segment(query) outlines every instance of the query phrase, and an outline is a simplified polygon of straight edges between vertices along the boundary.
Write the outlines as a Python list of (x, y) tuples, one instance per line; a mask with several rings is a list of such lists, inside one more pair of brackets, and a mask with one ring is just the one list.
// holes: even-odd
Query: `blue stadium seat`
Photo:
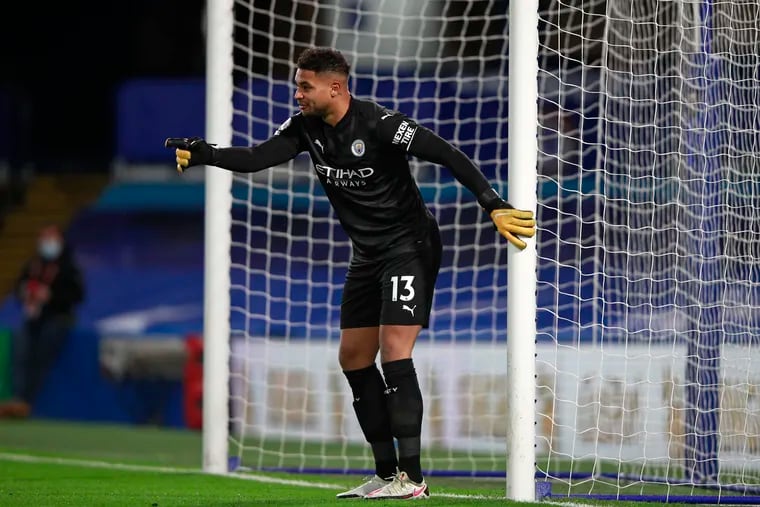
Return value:
[(278, 126), (297, 111), (293, 97), (294, 90), (289, 82), (273, 82), (263, 79), (253, 79), (236, 85), (233, 92), (233, 105), (235, 112), (233, 120), (233, 129), (235, 133), (232, 144), (236, 146), (245, 146), (259, 143), (271, 137)]
[(205, 128), (205, 81), (201, 79), (137, 79), (125, 82), (118, 90), (116, 96), (116, 140), (115, 157), (119, 162), (129, 164), (166, 163), (167, 152), (163, 144), (168, 136), (185, 137), (203, 135)]

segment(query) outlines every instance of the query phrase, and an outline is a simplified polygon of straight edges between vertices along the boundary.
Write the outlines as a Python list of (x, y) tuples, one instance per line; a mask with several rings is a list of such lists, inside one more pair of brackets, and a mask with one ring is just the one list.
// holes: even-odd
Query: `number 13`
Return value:
[[(410, 275), (403, 276), (391, 276), (392, 290), (392, 301), (409, 301), (413, 299), (415, 295), (415, 291), (412, 285), (415, 277)], [(399, 280), (404, 284), (403, 289), (403, 293), (399, 295)]]

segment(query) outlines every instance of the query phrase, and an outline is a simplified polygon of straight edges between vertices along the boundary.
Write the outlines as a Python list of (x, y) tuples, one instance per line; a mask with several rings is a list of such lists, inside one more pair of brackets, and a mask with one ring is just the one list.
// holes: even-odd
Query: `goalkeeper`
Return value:
[[(353, 251), (342, 294), (340, 325), (339, 363), (353, 393), (355, 414), (373, 453), (376, 469), (373, 477), (354, 489), (338, 494), (338, 498), (415, 498), (429, 495), (420, 460), (423, 401), (412, 357), (413, 346), (421, 329), (428, 327), (435, 283), (440, 266), (442, 247), (437, 223), (426, 206), (410, 170), (408, 155), (447, 167), (457, 180), (471, 192), (493, 221), (497, 230), (514, 246), (523, 250), (527, 245), (522, 238), (535, 236), (534, 212), (515, 209), (494, 190), (476, 165), (460, 150), (405, 115), (351, 95), (348, 86), (350, 66), (338, 50), (318, 47), (305, 50), (298, 58), (295, 79), (298, 112), (285, 121), (268, 140), (254, 147), (217, 147), (198, 137), (166, 139), (166, 147), (175, 148), (177, 168), (181, 173), (191, 166), (210, 165), (237, 172), (251, 173), (284, 163), (302, 152), (309, 152), (317, 175), (340, 222), (352, 242)], [(382, 374), (375, 365), (379, 353)]]

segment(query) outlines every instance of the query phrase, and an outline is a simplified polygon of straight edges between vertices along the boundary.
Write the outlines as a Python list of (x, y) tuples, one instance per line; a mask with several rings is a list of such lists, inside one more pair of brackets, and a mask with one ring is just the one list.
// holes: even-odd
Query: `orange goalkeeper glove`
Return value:
[(533, 237), (535, 233), (536, 222), (532, 211), (509, 208), (502, 208), (491, 211), (490, 216), (498, 232), (512, 244), (521, 250), (525, 249), (527, 245), (519, 236), (526, 237)]
[(496, 230), (513, 245), (521, 250), (525, 249), (527, 245), (519, 236), (526, 237), (531, 237), (535, 236), (536, 224), (533, 211), (515, 209), (512, 205), (499, 196), (499, 194), (492, 188), (488, 188), (478, 196), (478, 201), (486, 212), (490, 215)]
[(176, 167), (178, 172), (183, 173), (186, 168), (197, 165), (207, 165), (213, 163), (214, 155), (216, 149), (214, 145), (208, 144), (205, 140), (200, 137), (182, 138), (176, 137), (174, 138), (167, 138), (165, 142), (165, 147), (170, 148), (175, 148), (176, 162)]

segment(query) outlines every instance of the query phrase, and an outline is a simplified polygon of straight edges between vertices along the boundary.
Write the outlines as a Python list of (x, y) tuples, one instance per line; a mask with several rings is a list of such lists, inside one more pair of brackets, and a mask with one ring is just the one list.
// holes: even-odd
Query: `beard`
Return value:
[(323, 107), (322, 108), (318, 107), (313, 103), (304, 103), (299, 105), (301, 112), (304, 116), (321, 116), (319, 117), (325, 116), (326, 112), (327, 112), (327, 108)]

